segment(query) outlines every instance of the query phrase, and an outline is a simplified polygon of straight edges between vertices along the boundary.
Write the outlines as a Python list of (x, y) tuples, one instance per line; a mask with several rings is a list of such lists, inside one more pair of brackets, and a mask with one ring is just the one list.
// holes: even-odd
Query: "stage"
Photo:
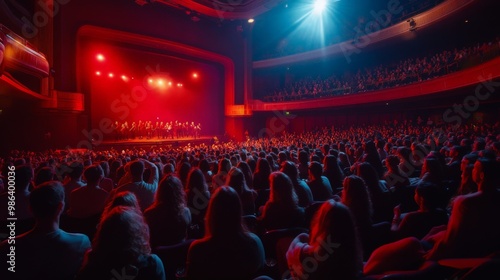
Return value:
[(166, 139), (162, 138), (142, 139), (137, 138), (133, 139), (121, 140), (105, 140), (100, 144), (95, 146), (95, 150), (107, 150), (112, 148), (116, 149), (135, 148), (143, 147), (144, 148), (149, 148), (155, 146), (170, 147), (174, 148), (187, 145), (199, 145), (204, 143), (208, 145), (214, 143), (214, 137), (219, 137), (214, 135), (215, 136), (202, 136), (198, 138), (189, 137), (179, 138), (170, 138)]

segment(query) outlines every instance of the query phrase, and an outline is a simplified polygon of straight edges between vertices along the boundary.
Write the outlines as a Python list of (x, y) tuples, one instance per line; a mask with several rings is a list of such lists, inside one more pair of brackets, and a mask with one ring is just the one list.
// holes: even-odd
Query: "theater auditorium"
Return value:
[(26, 280), (105, 279), (163, 280), (168, 279), (247, 279), (251, 280), (314, 279), (496, 279), (500, 277), (500, 112), (500, 24), (496, 24), (500, 2), (495, 0), (38, 0), (0, 0), (0, 258), (0, 279)]

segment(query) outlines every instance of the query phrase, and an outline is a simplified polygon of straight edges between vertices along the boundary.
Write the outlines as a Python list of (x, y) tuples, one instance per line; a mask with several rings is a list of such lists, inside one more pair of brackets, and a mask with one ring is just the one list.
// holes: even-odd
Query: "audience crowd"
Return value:
[[(8, 262), (2, 261), (0, 279), (120, 279), (162, 279), (180, 277), (191, 279), (252, 279), (259, 277), (306, 279), (357, 279), (397, 271), (430, 271), (444, 279), (457, 272), (436, 268), (438, 260), (457, 258), (485, 258), (500, 252), (500, 226), (493, 218), (500, 213), (500, 125), (463, 125), (458, 127), (405, 120), (398, 123), (339, 128), (326, 128), (297, 134), (287, 133), (271, 138), (250, 138), (243, 142), (231, 141), (176, 148), (157, 147), (117, 150), (55, 150), (36, 152), (14, 150), (2, 160), (1, 205), (6, 207), (9, 194), (6, 182), (8, 170), (15, 168), (16, 250), (16, 274), (8, 270)], [(0, 253), (5, 257), (12, 249), (8, 239), (0, 243)], [(7, 221), (7, 211), (2, 210), (2, 221)], [(1, 238), (7, 239), (8, 231)]]
[(457, 71), (469, 66), (488, 60), (500, 54), (500, 37), (495, 40), (483, 43), (479, 43), (473, 46), (450, 50), (445, 50), (430, 56), (410, 58), (389, 64), (381, 65), (371, 68), (358, 69), (356, 73), (335, 73), (327, 77), (308, 77), (293, 79), (289, 82), (283, 88), (272, 90), (264, 94), (263, 101), (272, 102), (294, 101), (299, 100), (343, 95), (359, 93), (406, 85), (427, 80)]

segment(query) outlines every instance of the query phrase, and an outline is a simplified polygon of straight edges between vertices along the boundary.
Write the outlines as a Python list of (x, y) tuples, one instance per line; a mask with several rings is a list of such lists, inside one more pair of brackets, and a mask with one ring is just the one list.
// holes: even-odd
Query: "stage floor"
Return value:
[(114, 140), (105, 140), (94, 148), (98, 149), (121, 148), (126, 148), (146, 146), (148, 147), (155, 146), (168, 146), (177, 147), (187, 145), (189, 144), (194, 145), (198, 145), (203, 143), (208, 144), (212, 144), (215, 136), (202, 136), (198, 138), (187, 137), (183, 138), (166, 139), (160, 138), (144, 139), (140, 139)]

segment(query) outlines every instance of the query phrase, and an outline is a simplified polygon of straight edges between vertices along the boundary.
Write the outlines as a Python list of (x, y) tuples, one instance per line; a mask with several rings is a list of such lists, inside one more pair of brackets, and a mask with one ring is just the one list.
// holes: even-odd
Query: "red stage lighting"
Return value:
[(198, 74), (197, 73), (193, 73), (192, 76), (192, 77), (196, 79), (197, 77), (198, 79)]
[(114, 76), (114, 74), (112, 73), (110, 73), (107, 75), (111, 78), (115, 77)]
[(101, 62), (105, 60), (105, 57), (101, 54), (97, 54), (96, 57), (97, 60)]
[(95, 73), (97, 76), (101, 76), (101, 72), (100, 71), (96, 71)]
[(123, 75), (121, 77), (123, 81), (128, 82), (128, 80), (129, 80), (127, 76)]

